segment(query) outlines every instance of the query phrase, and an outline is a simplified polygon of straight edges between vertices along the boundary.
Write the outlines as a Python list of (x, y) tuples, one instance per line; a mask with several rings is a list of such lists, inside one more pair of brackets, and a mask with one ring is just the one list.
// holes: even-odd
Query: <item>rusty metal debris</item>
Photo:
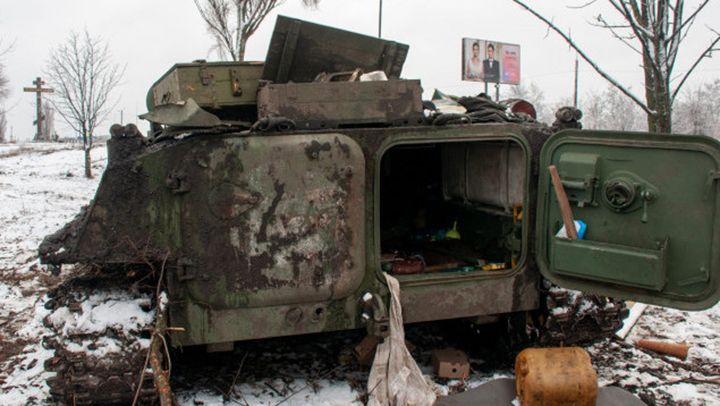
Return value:
[(470, 364), (467, 355), (462, 351), (452, 348), (432, 350), (432, 364), (436, 374), (438, 377), (448, 379), (468, 379), (470, 372)]
[(367, 335), (356, 347), (355, 345), (353, 352), (355, 356), (357, 363), (362, 366), (368, 366), (372, 365), (376, 350), (377, 346), (380, 341), (378, 337), (371, 335)]
[(684, 342), (675, 342), (641, 339), (634, 344), (640, 348), (646, 349), (660, 354), (673, 356), (682, 360), (686, 360), (687, 358), (690, 345)]

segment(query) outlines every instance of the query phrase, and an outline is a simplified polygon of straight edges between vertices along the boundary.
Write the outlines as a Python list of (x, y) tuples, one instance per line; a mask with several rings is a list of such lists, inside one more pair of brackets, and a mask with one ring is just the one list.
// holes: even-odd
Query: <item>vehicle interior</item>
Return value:
[(421, 143), (396, 145), (387, 150), (382, 157), (380, 172), (380, 205), (381, 265), (384, 270), (397, 275), (500, 271), (513, 268), (522, 254), (522, 217), (527, 161), (524, 151), (517, 142), (501, 140), (487, 141)]

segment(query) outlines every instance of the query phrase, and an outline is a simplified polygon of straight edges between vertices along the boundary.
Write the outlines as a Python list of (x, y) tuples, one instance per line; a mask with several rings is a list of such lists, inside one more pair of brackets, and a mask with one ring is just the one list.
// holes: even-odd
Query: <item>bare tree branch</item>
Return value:
[[(701, 62), (720, 43), (720, 33), (713, 31), (716, 35), (681, 78), (676, 88), (671, 90), (671, 83), (675, 81), (673, 73), (683, 43), (700, 13), (704, 10), (711, 0), (699, 0), (698, 5), (689, 16), (685, 17), (685, 0), (607, 0), (608, 4), (615, 10), (622, 19), (622, 23), (615, 23), (601, 14), (596, 17), (597, 23), (590, 24), (606, 29), (617, 40), (642, 56), (642, 66), (645, 79), (645, 98), (644, 102), (603, 71), (564, 33), (550, 20), (544, 17), (519, 0), (513, 0), (546, 24), (561, 36), (567, 42), (604, 78), (624, 94), (644, 109), (648, 116), (648, 129), (653, 132), (670, 132), (672, 128), (672, 113), (674, 101), (689, 77)], [(583, 8), (595, 3), (591, 1), (578, 8)]]
[(630, 48), (630, 49), (639, 54), (642, 55), (642, 51), (630, 43), (629, 40), (637, 38), (633, 35), (625, 36), (620, 35), (616, 30), (618, 28), (626, 29), (630, 29), (630, 25), (612, 25), (607, 22), (602, 15), (597, 15), (596, 19), (601, 24), (590, 23), (591, 25), (606, 29), (608, 29), (614, 37)]
[(695, 61), (688, 70), (682, 78), (680, 82), (672, 93), (671, 97), (671, 101), (674, 101), (688, 78), (705, 57), (709, 55), (711, 51), (715, 50), (714, 48), (717, 43), (720, 42), (720, 35), (717, 31), (713, 30), (717, 35), (717, 36)]
[[(649, 63), (654, 75), (659, 75), (662, 73), (661, 68), (653, 57), (654, 52), (649, 51), (655, 48), (653, 41), (655, 35), (644, 25), (649, 23), (649, 18), (647, 14), (647, 7), (638, 6), (636, 2), (630, 3), (630, 9), (625, 0), (609, 0), (609, 2), (621, 15), (630, 25), (635, 34), (637, 39), (641, 44), (643, 50), (644, 62)], [(649, 0), (642, 0), (643, 4), (647, 4)]]
[(588, 7), (593, 4), (597, 2), (597, 0), (589, 0), (588, 2), (581, 5), (575, 6), (567, 6), (567, 8), (572, 9), (580, 9)]
[(648, 114), (652, 114), (656, 113), (653, 111), (641, 100), (613, 78), (597, 65), (572, 39), (546, 18), (519, 0), (512, 0), (517, 4), (524, 8), (529, 12), (542, 21), (551, 29), (559, 35), (599, 74), (625, 95), (631, 99)]
[[(265, 18), (273, 9), (282, 4), (285, 0), (193, 0), (195, 5), (209, 32), (215, 40), (215, 48), (221, 57), (230, 59), (234, 61), (240, 61), (244, 60), (247, 41), (254, 33)], [(310, 7), (316, 6), (320, 0), (302, 0), (304, 5)]]
[[(709, 2), (709, 0), (704, 0), (696, 9), (685, 21), (681, 22), (679, 26), (674, 26), (673, 32), (672, 36), (674, 36), (690, 25), (691, 25), (697, 16), (705, 7)], [(680, 5), (675, 7), (680, 9), (685, 6), (683, 1), (679, 1)], [(676, 14), (679, 18), (678, 21), (681, 21), (682, 11), (678, 13), (676, 10)]]

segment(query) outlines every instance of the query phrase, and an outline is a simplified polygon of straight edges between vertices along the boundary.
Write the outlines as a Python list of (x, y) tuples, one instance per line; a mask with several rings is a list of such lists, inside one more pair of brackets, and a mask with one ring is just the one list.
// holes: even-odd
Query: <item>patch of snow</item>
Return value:
[(598, 307), (592, 301), (588, 300), (584, 300), (580, 305), (577, 310), (579, 314), (583, 314), (591, 311), (596, 309)]
[(43, 278), (48, 277), (37, 259), (37, 249), (44, 236), (57, 230), (74, 217), (78, 213), (81, 206), (87, 204), (93, 196), (106, 162), (106, 150), (103, 145), (93, 150), (93, 169), (96, 177), (90, 180), (83, 177), (83, 151), (72, 145), (52, 143), (33, 143), (29, 144), (0, 145), (0, 188), (4, 191), (0, 195), (0, 222), (3, 226), (0, 235), (0, 351), (16, 348), (0, 365), (0, 404), (9, 406), (47, 403), (48, 389), (45, 381), (52, 374), (44, 371), (44, 362), (54, 355), (54, 351), (45, 349), (42, 345), (42, 338), (53, 333), (43, 325), (43, 320), (50, 312), (45, 308), (47, 287)]
[[(54, 355), (54, 351), (45, 349), (38, 338), (48, 335), (49, 331), (44, 326), (42, 320), (49, 312), (44, 308), (45, 300), (40, 300), (31, 309), (33, 313), (32, 318), (16, 333), (17, 337), (31, 342), (22, 349), (20, 354), (14, 357), (7, 363), (3, 365), (3, 373), (7, 373), (0, 388), (0, 404), (9, 406), (16, 405), (25, 405), (35, 403), (42, 403), (48, 396), (48, 388), (45, 382), (52, 374), (44, 370), (44, 363)], [(13, 365), (6, 371), (7, 365)]]
[(664, 389), (678, 404), (699, 405), (716, 405), (720, 404), (720, 398), (707, 393), (696, 385), (688, 383), (680, 383), (668, 386)]
[[(194, 406), (200, 404), (207, 406), (236, 405), (239, 401), (250, 406), (275, 405), (287, 398), (282, 404), (290, 406), (308, 406), (312, 405), (327, 406), (360, 405), (364, 404), (357, 399), (358, 395), (346, 382), (323, 380), (315, 381), (311, 384), (302, 379), (296, 379), (287, 385), (282, 381), (278, 379), (256, 384), (244, 384), (236, 385), (233, 390), (234, 395), (227, 401), (223, 401), (223, 395), (204, 390), (197, 392), (181, 392), (176, 394), (180, 406)], [(275, 390), (280, 391), (280, 388), (286, 388), (287, 393), (278, 394)]]
[(109, 329), (130, 333), (138, 331), (153, 321), (155, 314), (142, 309), (150, 306), (150, 297), (134, 298), (124, 291), (113, 291), (110, 295), (106, 292), (91, 295), (81, 303), (82, 311), (78, 313), (72, 312), (66, 307), (59, 308), (52, 313), (49, 319), (55, 327), (66, 335), (77, 335), (97, 333), (101, 333)]
[(0, 235), (0, 269), (11, 270), (15, 272), (27, 272), (28, 267), (36, 262), (37, 248), (44, 236), (54, 232), (74, 217), (79, 211), (80, 206), (87, 204), (92, 197), (106, 163), (107, 155), (104, 145), (92, 150), (95, 179), (85, 179), (83, 165), (84, 151), (61, 144), (27, 144), (16, 147), (24, 152), (13, 155), (0, 153), (0, 187), (4, 191), (0, 200), (0, 222), (3, 226), (3, 231)]
[(566, 307), (556, 307), (552, 309), (551, 310), (551, 314), (554, 315), (558, 315), (563, 314), (569, 311), (570, 310)]
[(169, 301), (169, 299), (165, 291), (162, 291), (159, 296), (158, 301), (159, 310), (162, 314), (165, 310)]

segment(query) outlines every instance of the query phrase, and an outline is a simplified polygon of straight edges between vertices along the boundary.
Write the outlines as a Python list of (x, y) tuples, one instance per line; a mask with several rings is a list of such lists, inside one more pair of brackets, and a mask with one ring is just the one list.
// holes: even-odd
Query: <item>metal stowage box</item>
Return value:
[(347, 127), (361, 125), (420, 125), (423, 118), (421, 96), (422, 91), (418, 80), (392, 80), (391, 81), (363, 82), (292, 83), (288, 84), (262, 84), (258, 96), (258, 114), (260, 118), (271, 116), (280, 116), (294, 120), (298, 129), (313, 129)]
[(320, 72), (329, 73), (351, 71), (359, 68), (366, 72), (381, 70), (391, 79), (399, 78), (409, 49), (408, 45), (359, 34), (283, 16), (278, 16), (267, 54), (262, 79), (276, 83), (301, 82), (312, 82)]
[[(371, 37), (290, 18), (279, 16), (274, 30), (262, 76), (263, 80), (258, 91), (258, 118), (280, 116), (293, 120), (299, 129), (313, 129), (376, 125), (419, 125), (423, 120), (422, 91), (419, 80), (398, 80), (408, 51), (407, 45)], [(389, 81), (314, 81), (318, 76), (352, 72), (384, 71)]]
[[(152, 111), (156, 107), (164, 104), (175, 103), (191, 98), (201, 107), (225, 119), (250, 119), (254, 117), (243, 117), (249, 115), (254, 116), (254, 108), (256, 101), (258, 83), (263, 71), (263, 62), (209, 62), (199, 61), (197, 62), (176, 64), (154, 83), (148, 95), (148, 109)], [(243, 110), (247, 110), (248, 114), (243, 114)]]

